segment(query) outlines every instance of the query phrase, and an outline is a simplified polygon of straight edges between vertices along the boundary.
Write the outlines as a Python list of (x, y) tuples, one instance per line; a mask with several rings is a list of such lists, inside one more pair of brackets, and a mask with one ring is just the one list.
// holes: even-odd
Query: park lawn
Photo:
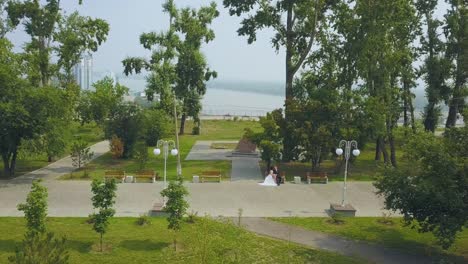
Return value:
[(351, 239), (365, 241), (399, 249), (410, 252), (416, 252), (428, 255), (444, 255), (450, 258), (464, 258), (468, 261), (468, 229), (465, 228), (461, 233), (459, 233), (455, 242), (449, 249), (445, 250), (436, 244), (436, 239), (432, 233), (418, 233), (417, 230), (403, 225), (402, 218), (390, 218), (394, 224), (389, 225), (381, 223), (382, 217), (364, 217), (344, 218), (345, 223), (340, 225), (332, 224), (328, 222), (329, 218), (316, 217), (310, 218), (302, 218), (294, 217), (292, 218), (273, 218), (273, 220), (280, 222), (299, 226), (306, 229), (329, 233), (345, 237)]
[[(108, 231), (104, 236), (104, 245), (111, 250), (103, 253), (97, 252), (99, 240), (99, 235), (92, 230), (92, 225), (86, 223), (86, 218), (48, 218), (47, 223), (47, 228), (58, 236), (66, 235), (70, 258), (70, 263), (109, 263), (113, 264), (126, 263), (324, 263), (351, 263), (365, 263), (365, 261), (329, 252), (310, 249), (294, 244), (255, 235), (237, 227), (205, 218), (198, 218), (193, 224), (183, 223), (181, 231), (177, 234), (178, 246), (177, 253), (173, 247), (173, 233), (167, 230), (167, 222), (165, 218), (150, 218), (150, 225), (140, 226), (135, 224), (136, 218), (115, 218), (111, 220)], [(0, 263), (7, 263), (7, 258), (14, 254), (16, 247), (20, 245), (25, 229), (25, 222), (23, 218), (0, 218), (0, 232), (2, 236), (0, 240)]]
[[(97, 125), (95, 123), (85, 124), (82, 126), (77, 122), (73, 122), (70, 127), (71, 131), (70, 135), (71, 135), (74, 140), (79, 138), (85, 141), (90, 146), (103, 140), (104, 138), (104, 134), (101, 128)], [(22, 175), (49, 165), (49, 163), (47, 160), (47, 155), (43, 153), (39, 154), (27, 154), (26, 151), (20, 151), (18, 159), (15, 176), (20, 176)], [(67, 148), (61, 156), (56, 158), (56, 160), (60, 159), (69, 155), (71, 143)], [(0, 178), (4, 178), (3, 171), (4, 166), (2, 161), (0, 162)]]
[[(186, 157), (197, 140), (239, 140), (242, 136), (245, 128), (249, 127), (255, 131), (261, 130), (259, 122), (253, 121), (215, 120), (202, 120), (201, 129), (201, 135), (192, 135), (187, 133), (192, 131), (193, 121), (189, 120), (186, 124), (186, 134), (179, 136), (180, 152), (181, 158), (182, 174), (186, 180), (192, 181), (192, 175), (196, 175), (203, 171), (216, 170), (220, 170), (222, 175), (222, 179), (229, 180), (231, 173), (231, 161), (227, 160), (213, 161), (185, 161)], [(113, 159), (109, 152), (93, 161), (87, 166), (87, 177), (83, 169), (73, 173), (62, 176), (61, 179), (70, 180), (86, 180), (103, 177), (106, 170), (124, 170), (129, 176), (140, 170), (139, 162), (135, 159)], [(154, 147), (148, 147), (149, 159), (143, 169), (155, 170), (162, 178), (164, 171), (164, 159), (162, 155), (158, 156), (154, 156), (153, 151)], [(176, 173), (177, 158), (173, 156), (169, 156), (167, 160), (167, 179), (176, 179)]]

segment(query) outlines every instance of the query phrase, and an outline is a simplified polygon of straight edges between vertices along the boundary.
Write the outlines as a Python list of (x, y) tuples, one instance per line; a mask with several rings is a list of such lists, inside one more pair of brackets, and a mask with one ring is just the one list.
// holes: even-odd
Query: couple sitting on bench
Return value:
[(282, 182), (282, 176), (280, 176), (277, 165), (273, 167), (270, 167), (269, 173), (268, 174), (265, 179), (263, 183), (260, 183), (260, 185), (265, 186), (280, 186), (280, 185)]

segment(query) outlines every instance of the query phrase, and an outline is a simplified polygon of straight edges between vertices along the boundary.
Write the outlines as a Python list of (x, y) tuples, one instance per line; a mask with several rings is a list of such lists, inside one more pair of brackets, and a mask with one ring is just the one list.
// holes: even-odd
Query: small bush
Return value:
[(150, 225), (151, 223), (149, 216), (146, 214), (142, 214), (144, 215), (139, 215), (141, 216), (137, 218), (136, 223), (137, 225), (141, 226)]
[(110, 146), (110, 150), (114, 159), (117, 159), (122, 158), (124, 151), (124, 145), (121, 139), (119, 138), (115, 135), (113, 135), (111, 139)]
[(381, 224), (388, 225), (393, 225), (394, 223), (393, 219), (391, 217), (391, 213), (384, 213), (386, 212), (382, 213), (382, 217), (379, 219), (377, 219), (377, 222)]
[(233, 121), (236, 121), (234, 122), (239, 121), (239, 117), (238, 116), (234, 116), (233, 119)]
[(189, 213), (188, 212), (188, 216), (186, 221), (189, 223), (195, 223), (198, 217), (198, 212), (191, 211), (193, 212)]
[(327, 222), (331, 224), (340, 225), (345, 223), (344, 216), (340, 213), (336, 213), (336, 212), (330, 215), (330, 219), (327, 220)]
[(192, 128), (192, 135), (200, 135), (200, 127), (196, 126)]

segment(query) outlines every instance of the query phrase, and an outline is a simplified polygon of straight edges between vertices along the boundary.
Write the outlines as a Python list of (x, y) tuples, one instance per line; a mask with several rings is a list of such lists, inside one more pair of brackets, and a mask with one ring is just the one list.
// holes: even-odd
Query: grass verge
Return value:
[[(446, 251), (436, 244), (436, 240), (432, 233), (420, 233), (416, 230), (409, 227), (404, 226), (401, 218), (391, 218), (389, 219), (381, 217), (366, 217), (344, 218), (345, 222), (339, 225), (329, 223), (329, 218), (313, 217), (315, 218), (274, 218), (271, 220), (302, 227), (306, 229), (329, 233), (345, 237), (350, 239), (370, 242), (375, 243), (409, 252), (417, 252), (421, 254), (446, 256), (450, 258), (463, 258), (468, 261), (468, 228), (459, 234), (453, 246)], [(387, 222), (381, 220), (391, 220), (391, 223)]]
[[(104, 235), (104, 242), (109, 252), (100, 253), (94, 250), (99, 240), (99, 236), (93, 231), (91, 226), (85, 222), (86, 218), (50, 218), (47, 223), (48, 229), (59, 236), (66, 235), (70, 256), (70, 263), (107, 263), (111, 264), (126, 263), (324, 263), (351, 263), (366, 263), (361, 260), (344, 256), (334, 253), (310, 249), (286, 242), (258, 236), (231, 225), (199, 217), (194, 224), (185, 223), (177, 236), (178, 243), (177, 252), (174, 251), (172, 244), (173, 234), (167, 228), (167, 221), (163, 218), (150, 218), (151, 224), (142, 226), (136, 224), (136, 218), (113, 218), (109, 227), (109, 232)], [(1, 218), (0, 232), (3, 236), (0, 240), (0, 263), (7, 263), (8, 256), (13, 255), (16, 247), (20, 244), (25, 230), (23, 218)]]

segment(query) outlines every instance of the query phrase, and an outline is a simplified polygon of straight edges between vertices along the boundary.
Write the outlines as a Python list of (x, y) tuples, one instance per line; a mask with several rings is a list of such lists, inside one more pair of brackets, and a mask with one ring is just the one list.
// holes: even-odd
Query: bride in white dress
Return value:
[(277, 186), (277, 182), (276, 184), (274, 177), (273, 176), (273, 172), (271, 169), (268, 175), (265, 179), (263, 183), (259, 183), (260, 185), (265, 186)]

